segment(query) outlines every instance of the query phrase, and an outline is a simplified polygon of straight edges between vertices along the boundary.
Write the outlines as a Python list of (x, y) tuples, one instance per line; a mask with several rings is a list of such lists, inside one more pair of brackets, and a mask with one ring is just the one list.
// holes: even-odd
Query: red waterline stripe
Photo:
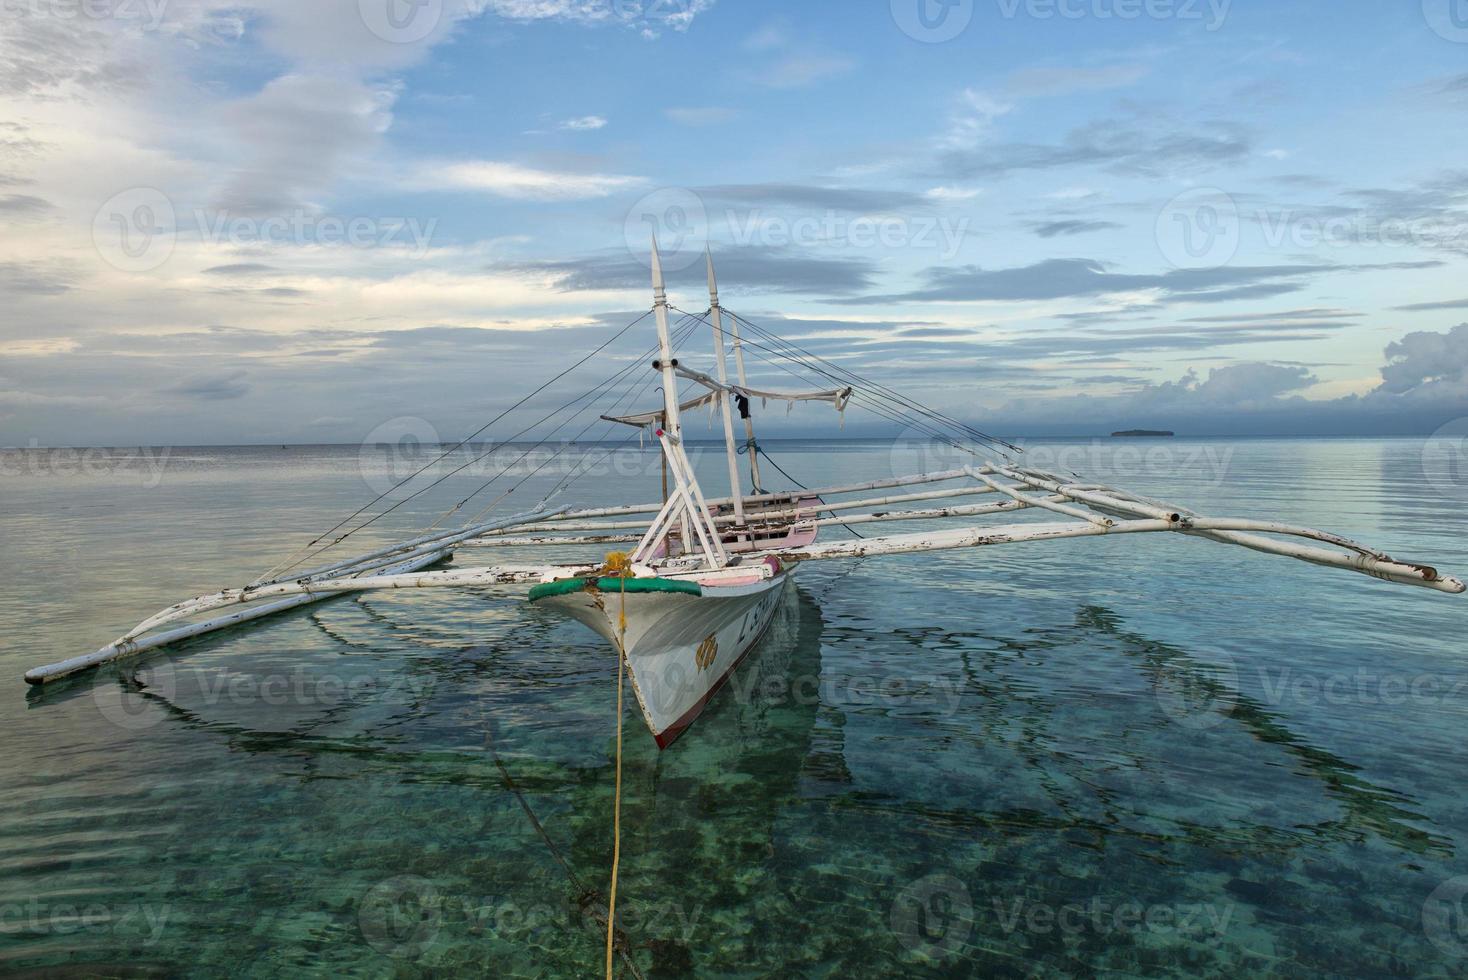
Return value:
[(776, 615), (772, 612), (769, 620), (757, 635), (724, 673), (695, 705), (661, 733), (654, 733), (655, 740), (660, 750), (668, 748), (680, 737), (700, 714), (710, 700), (724, 685), (732, 674), (743, 662), (764, 637), (773, 623)]

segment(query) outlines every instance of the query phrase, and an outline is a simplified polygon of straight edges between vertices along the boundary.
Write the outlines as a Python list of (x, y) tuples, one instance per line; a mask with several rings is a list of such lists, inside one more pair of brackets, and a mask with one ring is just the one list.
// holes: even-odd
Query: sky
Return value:
[[(608, 340), (651, 307), (647, 251), (653, 230), (663, 243), (672, 303), (696, 314), (709, 306), (701, 256), (713, 253), (725, 307), (804, 348), (991, 431), (1017, 435), (1092, 434), (1141, 426), (1197, 434), (1429, 434), (1468, 414), (1468, 0), (808, 0), (0, 0), (0, 446), (357, 442), (407, 417), (457, 439)], [(564, 382), (589, 387), (655, 342), (648, 319)], [(769, 433), (836, 432), (825, 408), (771, 412)], [(707, 330), (691, 335), (683, 360), (709, 370), (713, 340)], [(891, 427), (851, 411), (845, 434), (878, 434)], [(752, 359), (752, 381), (774, 384), (776, 368)]]

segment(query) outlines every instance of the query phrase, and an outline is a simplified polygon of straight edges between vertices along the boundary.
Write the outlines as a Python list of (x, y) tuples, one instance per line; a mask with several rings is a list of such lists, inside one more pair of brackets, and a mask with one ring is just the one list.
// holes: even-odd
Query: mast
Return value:
[[(741, 412), (745, 427), (752, 480), (752, 491), (758, 494), (763, 492), (760, 477), (757, 457), (758, 453), (751, 416), (747, 408)], [(731, 319), (731, 336), (736, 368), (736, 376), (741, 387), (747, 386), (746, 370), (737, 315)]]
[[(668, 443), (681, 446), (681, 424), (678, 388), (671, 348), (668, 321), (668, 307), (657, 239), (655, 230), (652, 237), (651, 267), (656, 327), (659, 340), (659, 358), (657, 363), (662, 373), (664, 398), (664, 426), (669, 439), (664, 444), (663, 466), (665, 487), (668, 465)], [(685, 550), (690, 548), (688, 521), (686, 515), (680, 517), (680, 542)]]
[(664, 397), (664, 419), (666, 431), (674, 444), (681, 444), (681, 424), (678, 399), (678, 384), (671, 347), (668, 320), (668, 305), (657, 240), (654, 232), (652, 244), (651, 263), (655, 317), (659, 343), (659, 357), (658, 366), (662, 373)]
[[(738, 470), (737, 453), (732, 418), (730, 393), (725, 389), (719, 396), (722, 412), (731, 495), (736, 525), (746, 524), (741, 484)], [(727, 385), (726, 355), (722, 322), (722, 313), (719, 302), (716, 279), (710, 250), (706, 250), (707, 274), (716, 351), (717, 378), (720, 384)]]
[(675, 521), (680, 529), (680, 545), (686, 551), (700, 550), (711, 568), (723, 568), (728, 562), (716, 526), (682, 443), (678, 395), (677, 361), (673, 358), (668, 322), (668, 305), (657, 241), (654, 233), (652, 242), (651, 265), (659, 355), (653, 366), (663, 374), (664, 410), (661, 424), (656, 433), (662, 447), (664, 461), (675, 485), (659, 514), (642, 538), (633, 554), (633, 561), (646, 561), (654, 553), (658, 543), (666, 540)]

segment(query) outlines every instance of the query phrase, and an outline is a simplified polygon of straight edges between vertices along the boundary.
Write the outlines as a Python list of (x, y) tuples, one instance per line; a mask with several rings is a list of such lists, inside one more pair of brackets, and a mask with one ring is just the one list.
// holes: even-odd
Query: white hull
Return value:
[(749, 584), (701, 587), (702, 595), (673, 592), (631, 592), (623, 595), (614, 589), (580, 591), (536, 599), (537, 605), (554, 607), (578, 619), (617, 647), (621, 611), (625, 608), (626, 620), (625, 646), (632, 685), (644, 718), (660, 748), (666, 748), (688, 727), (764, 633), (775, 615), (789, 572), (780, 572), (773, 577)]

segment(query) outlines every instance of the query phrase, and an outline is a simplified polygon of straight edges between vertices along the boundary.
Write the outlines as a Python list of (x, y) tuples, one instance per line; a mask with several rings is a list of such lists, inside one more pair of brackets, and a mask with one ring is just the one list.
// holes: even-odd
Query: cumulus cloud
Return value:
[(1329, 399), (1307, 398), (1304, 393), (1319, 380), (1305, 365), (1274, 362), (1237, 364), (1211, 369), (1205, 378), (1190, 370), (1177, 381), (1147, 383), (1113, 395), (1045, 396), (1011, 400), (992, 413), (989, 423), (1029, 426), (1016, 431), (1085, 433), (1138, 426), (1163, 426), (1189, 434), (1266, 434), (1427, 433), (1468, 412), (1468, 324), (1461, 324), (1444, 333), (1414, 332), (1386, 346), (1380, 383), (1363, 394)]
[(1398, 394), (1425, 390), (1438, 386), (1468, 393), (1468, 328), (1465, 322), (1445, 333), (1413, 332), (1386, 347), (1387, 364), (1381, 369), (1383, 393)]

